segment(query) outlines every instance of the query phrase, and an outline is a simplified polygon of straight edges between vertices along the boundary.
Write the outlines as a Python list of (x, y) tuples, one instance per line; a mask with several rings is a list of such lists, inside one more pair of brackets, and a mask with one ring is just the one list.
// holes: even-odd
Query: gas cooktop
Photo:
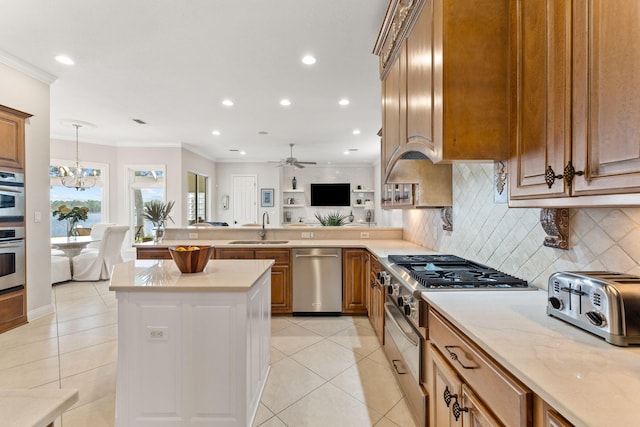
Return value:
[(387, 259), (415, 281), (415, 285), (424, 289), (474, 289), (478, 290), (485, 289), (531, 289), (526, 281), (499, 271), (490, 267), (453, 255), (443, 254), (433, 255), (389, 255)]

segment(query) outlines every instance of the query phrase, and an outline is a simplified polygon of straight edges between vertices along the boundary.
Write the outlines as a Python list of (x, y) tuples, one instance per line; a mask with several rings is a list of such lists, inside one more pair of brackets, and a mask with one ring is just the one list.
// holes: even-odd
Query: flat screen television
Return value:
[(310, 186), (311, 193), (310, 197), (311, 201), (311, 206), (350, 206), (351, 201), (350, 192), (350, 183), (312, 183)]

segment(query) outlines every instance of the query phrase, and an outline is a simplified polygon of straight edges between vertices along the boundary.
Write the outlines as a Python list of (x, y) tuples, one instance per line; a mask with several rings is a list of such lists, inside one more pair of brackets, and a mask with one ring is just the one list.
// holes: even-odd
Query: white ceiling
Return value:
[[(386, 9), (387, 0), (42, 0), (2, 0), (0, 19), (0, 61), (14, 57), (57, 77), (51, 88), (51, 138), (75, 141), (75, 129), (64, 121), (74, 120), (94, 123), (96, 128), (80, 128), (80, 141), (111, 145), (161, 146), (181, 144), (216, 161), (260, 161), (279, 160), (289, 156), (289, 143), (295, 144), (292, 155), (303, 161), (346, 163), (373, 163), (379, 156), (380, 98), (377, 58), (371, 53)], [(64, 66), (53, 59), (58, 54), (65, 54), (75, 59), (75, 66)], [(303, 65), (300, 58), (309, 52), (318, 58), (314, 66)], [(236, 104), (230, 108), (220, 105), (223, 98), (231, 98)], [(289, 98), (293, 104), (286, 108), (279, 105), (280, 98)], [(342, 108), (337, 102), (345, 96), (351, 104)], [(245, 157), (229, 149), (246, 150)], [(358, 150), (346, 156), (342, 153), (349, 148)], [(136, 124), (131, 119), (142, 119), (147, 125)], [(211, 135), (215, 128), (221, 132), (220, 136)], [(352, 135), (354, 129), (360, 129), (361, 135)]]

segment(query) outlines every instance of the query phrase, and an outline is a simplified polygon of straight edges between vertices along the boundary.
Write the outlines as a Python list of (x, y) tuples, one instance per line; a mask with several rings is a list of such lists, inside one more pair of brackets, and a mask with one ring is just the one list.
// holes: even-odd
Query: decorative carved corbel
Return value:
[(542, 208), (540, 212), (540, 218), (541, 226), (547, 234), (544, 241), (545, 246), (567, 250), (569, 247), (569, 208)]
[(441, 218), (443, 223), (442, 226), (443, 230), (447, 231), (451, 231), (453, 230), (452, 221), (452, 207), (444, 207), (440, 209)]

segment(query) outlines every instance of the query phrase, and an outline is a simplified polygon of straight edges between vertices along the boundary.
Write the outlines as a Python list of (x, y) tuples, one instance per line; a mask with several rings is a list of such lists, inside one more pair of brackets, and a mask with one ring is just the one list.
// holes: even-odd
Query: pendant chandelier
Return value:
[(94, 187), (97, 180), (97, 170), (92, 170), (91, 174), (88, 169), (80, 166), (78, 152), (79, 145), (78, 140), (78, 130), (82, 125), (75, 123), (73, 125), (76, 129), (76, 158), (75, 165), (71, 167), (60, 167), (60, 179), (63, 186), (70, 188), (74, 188), (79, 191)]

